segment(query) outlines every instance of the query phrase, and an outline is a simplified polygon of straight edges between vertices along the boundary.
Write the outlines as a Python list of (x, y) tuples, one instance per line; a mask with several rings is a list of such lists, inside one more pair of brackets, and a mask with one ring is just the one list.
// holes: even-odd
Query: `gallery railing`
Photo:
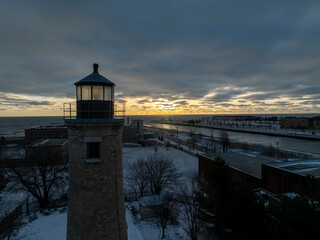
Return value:
[(85, 103), (81, 102), (81, 108), (77, 107), (77, 103), (75, 102), (71, 102), (69, 103), (64, 103), (63, 106), (63, 117), (68, 120), (82, 118), (80, 119), (84, 119), (105, 118), (102, 116), (111, 116), (111, 118), (118, 119), (124, 119), (125, 117), (125, 103), (114, 103), (114, 109), (98, 108), (93, 108), (91, 102)]

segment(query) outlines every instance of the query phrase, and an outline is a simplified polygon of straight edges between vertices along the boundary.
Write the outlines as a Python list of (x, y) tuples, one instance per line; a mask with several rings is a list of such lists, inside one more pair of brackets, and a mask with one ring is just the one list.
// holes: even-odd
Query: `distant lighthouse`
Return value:
[(68, 128), (69, 142), (69, 185), (68, 208), (67, 240), (123, 240), (127, 239), (127, 226), (125, 216), (125, 208), (123, 188), (122, 157), (122, 134), (124, 119), (114, 119), (114, 92), (115, 84), (98, 73), (98, 64), (94, 64), (92, 74), (75, 83), (77, 99), (76, 118), (72, 119), (64, 119)]

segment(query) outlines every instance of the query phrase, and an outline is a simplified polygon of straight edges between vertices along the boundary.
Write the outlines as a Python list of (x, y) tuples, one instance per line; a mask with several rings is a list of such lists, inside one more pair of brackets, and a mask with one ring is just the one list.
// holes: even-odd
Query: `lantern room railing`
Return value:
[(96, 115), (96, 113), (108, 113), (107, 115), (114, 113), (114, 119), (124, 119), (125, 117), (125, 110), (126, 110), (125, 106), (125, 102), (123, 103), (114, 103), (114, 110), (109, 109), (101, 110), (95, 110), (91, 109), (90, 111), (86, 110), (80, 111), (82, 110), (77, 110), (77, 106), (76, 102), (73, 102), (69, 103), (64, 103), (63, 106), (63, 118), (67, 120), (76, 119), (77, 119), (77, 114), (79, 117), (79, 111), (85, 113), (89, 113), (87, 119), (93, 119), (96, 117), (90, 117)]

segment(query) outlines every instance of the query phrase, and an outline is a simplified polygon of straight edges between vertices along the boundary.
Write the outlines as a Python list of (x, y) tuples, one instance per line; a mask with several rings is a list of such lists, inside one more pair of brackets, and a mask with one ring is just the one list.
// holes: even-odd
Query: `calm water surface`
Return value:
[[(291, 138), (275, 136), (271, 136), (259, 134), (244, 133), (240, 132), (226, 131), (228, 134), (230, 139), (236, 141), (245, 142), (253, 144), (259, 144), (267, 146), (271, 145), (276, 146), (277, 141), (279, 144), (279, 148), (294, 150), (313, 153), (320, 154), (320, 141), (316, 141), (306, 140)], [(176, 130), (179, 126), (179, 131), (190, 132), (191, 130), (196, 132), (200, 132), (204, 135), (209, 136), (213, 133), (214, 137), (219, 137), (220, 130), (204, 128), (185, 126), (181, 126), (166, 124), (149, 123), (147, 124), (159, 128), (169, 129)]]
[[(243, 142), (259, 144), (267, 146), (271, 144), (275, 147), (277, 142), (279, 143), (279, 147), (281, 148), (320, 154), (320, 141), (313, 141), (282, 137), (262, 135), (263, 134), (255, 134), (227, 131), (229, 136), (231, 140), (239, 141)], [(36, 126), (56, 125), (60, 125), (64, 123), (63, 118), (60, 116), (56, 117), (0, 117), (0, 136), (24, 136), (24, 132), (25, 128)], [(163, 118), (163, 116), (127, 116), (135, 119), (139, 118), (144, 120), (146, 124), (161, 128), (168, 129), (172, 129), (176, 130), (178, 126), (167, 124), (158, 124), (149, 122), (149, 120), (158, 120)], [(179, 126), (179, 131), (189, 132), (192, 130), (197, 132), (201, 132), (203, 135), (210, 136), (212, 131), (215, 137), (219, 137), (219, 130), (214, 130), (203, 128), (184, 126)], [(204, 115), (193, 116), (187, 115), (185, 116), (177, 116), (176, 119), (196, 119), (201, 117)], [(174, 116), (170, 116), (170, 117), (174, 119)]]

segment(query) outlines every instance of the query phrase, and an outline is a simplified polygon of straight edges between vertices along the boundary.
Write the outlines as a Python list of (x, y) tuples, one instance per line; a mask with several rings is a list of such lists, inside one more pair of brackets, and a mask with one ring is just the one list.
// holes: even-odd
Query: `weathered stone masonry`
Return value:
[[(68, 216), (68, 227), (67, 240), (76, 240), (123, 239), (127, 239), (127, 226), (125, 216), (125, 211), (123, 187), (122, 164), (122, 132), (123, 122), (111, 122), (97, 123), (73, 123), (67, 124), (69, 136), (69, 193)], [(87, 141), (97, 141), (98, 138), (100, 142), (100, 163), (87, 163)]]

